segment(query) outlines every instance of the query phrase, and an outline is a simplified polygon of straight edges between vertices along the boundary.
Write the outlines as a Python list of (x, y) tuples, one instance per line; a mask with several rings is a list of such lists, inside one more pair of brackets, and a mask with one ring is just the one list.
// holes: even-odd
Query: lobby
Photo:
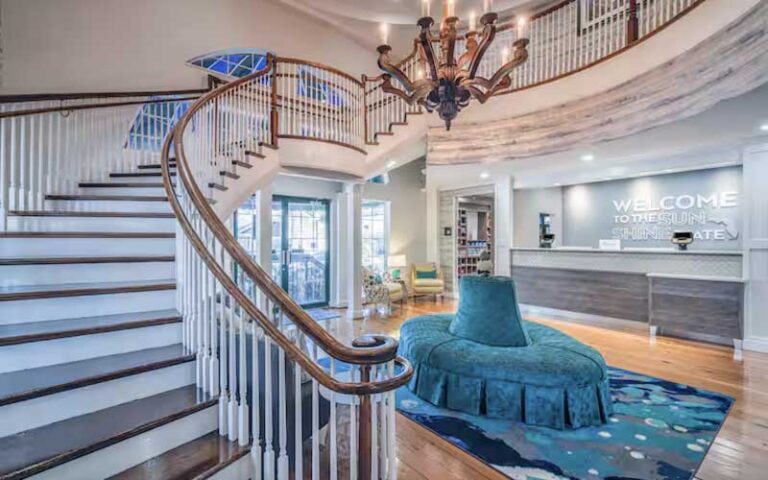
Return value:
[(764, 0), (400, 0), (0, 0), (0, 479), (489, 479), (763, 479), (768, 449), (768, 185), (768, 2)]

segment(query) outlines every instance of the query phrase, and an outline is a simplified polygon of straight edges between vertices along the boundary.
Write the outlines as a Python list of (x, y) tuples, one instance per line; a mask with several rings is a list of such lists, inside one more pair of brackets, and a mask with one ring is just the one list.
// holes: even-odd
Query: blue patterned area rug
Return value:
[(605, 426), (564, 431), (469, 415), (436, 407), (418, 398), (405, 387), (397, 391), (397, 408), (401, 413), (514, 480), (608, 479), (615, 480), (689, 480), (694, 476), (727, 416), (733, 402), (731, 397), (611, 367), (609, 374), (615, 414)]

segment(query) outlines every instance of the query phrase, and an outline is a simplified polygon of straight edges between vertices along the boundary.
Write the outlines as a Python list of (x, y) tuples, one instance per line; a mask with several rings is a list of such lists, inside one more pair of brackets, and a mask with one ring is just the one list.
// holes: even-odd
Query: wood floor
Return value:
[[(557, 328), (598, 349), (613, 366), (727, 394), (737, 399), (734, 407), (699, 471), (696, 478), (700, 480), (762, 480), (768, 478), (768, 354), (745, 352), (743, 361), (733, 361), (731, 349), (707, 344), (661, 337), (652, 343), (642, 329), (614, 329), (535, 317), (529, 319)], [(397, 423), (398, 441), (399, 479), (404, 480), (454, 480), (498, 480), (506, 477), (399, 414)], [(455, 303), (449, 300), (435, 303), (430, 298), (413, 302), (402, 309), (397, 309), (388, 317), (374, 315), (354, 322), (340, 321), (340, 335), (348, 341), (361, 333), (380, 332), (398, 338), (400, 325), (409, 318), (420, 314), (455, 310)]]

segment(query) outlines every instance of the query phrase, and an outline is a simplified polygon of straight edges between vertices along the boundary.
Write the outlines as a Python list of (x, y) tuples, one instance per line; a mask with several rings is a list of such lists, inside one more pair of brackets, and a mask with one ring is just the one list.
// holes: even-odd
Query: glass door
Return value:
[(297, 303), (305, 307), (314, 307), (327, 305), (329, 300), (330, 271), (329, 267), (330, 209), (330, 201), (298, 197), (274, 196), (272, 208), (272, 275)]

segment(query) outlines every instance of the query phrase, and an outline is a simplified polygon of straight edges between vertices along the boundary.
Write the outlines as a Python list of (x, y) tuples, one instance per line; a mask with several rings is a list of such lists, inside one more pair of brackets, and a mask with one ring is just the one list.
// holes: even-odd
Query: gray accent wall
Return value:
[(742, 211), (742, 166), (726, 167), (560, 187), (514, 190), (514, 248), (538, 247), (538, 222), (540, 213), (553, 213), (552, 229), (556, 236), (555, 246), (598, 247), (601, 239), (621, 238), (624, 248), (672, 248), (669, 237), (674, 230), (694, 230), (700, 236), (689, 249), (741, 251)]
[(690, 248), (710, 250), (741, 250), (741, 166), (660, 175), (631, 179), (570, 186), (563, 188), (563, 226), (564, 246), (597, 247), (600, 239), (621, 238), (623, 247), (643, 247), (647, 248), (672, 247), (669, 238), (673, 230), (693, 230), (699, 237)]
[(552, 215), (552, 221), (551, 228), (556, 237), (555, 246), (563, 245), (563, 203), (562, 188), (558, 187), (551, 188), (514, 190), (514, 247), (539, 247), (539, 213), (548, 213)]

